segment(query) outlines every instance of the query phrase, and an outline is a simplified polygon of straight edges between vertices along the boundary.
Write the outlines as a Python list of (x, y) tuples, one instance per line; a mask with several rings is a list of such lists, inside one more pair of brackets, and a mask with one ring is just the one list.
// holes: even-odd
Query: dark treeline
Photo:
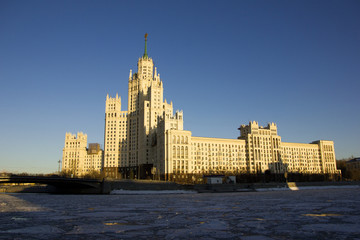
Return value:
[[(277, 174), (273, 174), (269, 172), (254, 174), (241, 173), (236, 174), (228, 172), (230, 173), (221, 173), (225, 178), (228, 176), (236, 176), (236, 183), (256, 183), (279, 182), (301, 182), (324, 181), (337, 181), (341, 180), (341, 176), (332, 174), (307, 174), (297, 173)], [(152, 180), (152, 179), (159, 180), (165, 180), (175, 182), (181, 184), (203, 184), (207, 182), (205, 176), (210, 174), (203, 173), (205, 174), (170, 174), (166, 176), (163, 175), (159, 176), (150, 176), (145, 179)], [(84, 175), (80, 176), (75, 176), (69, 171), (63, 171), (58, 174), (53, 173), (51, 174), (33, 174), (25, 173), (13, 174), (9, 173), (3, 174), (3, 176), (7, 175), (8, 176), (14, 175), (19, 176), (28, 176), (65, 177), (71, 178), (74, 177), (78, 177), (88, 179), (103, 179), (107, 177), (102, 173), (96, 171), (92, 171)], [(134, 179), (134, 177), (130, 178), (128, 179)]]
[[(336, 161), (337, 169), (341, 171), (341, 175), (331, 174), (312, 174), (296, 173), (276, 174), (270, 173), (270, 170), (263, 173), (252, 174), (241, 172), (243, 173), (229, 173), (231, 172), (216, 173), (225, 176), (236, 176), (236, 182), (239, 183), (284, 182), (302, 182), (325, 181), (360, 181), (360, 169), (348, 168), (346, 162), (354, 157), (350, 157), (351, 158), (341, 159)], [(152, 180), (163, 180), (170, 181), (182, 184), (201, 184), (206, 183), (205, 175), (210, 175), (215, 173), (201, 173), (199, 174), (168, 174), (167, 176), (161, 175), (162, 176), (154, 175), (149, 176), (145, 179)], [(56, 176), (63, 177), (77, 177), (89, 179), (102, 179), (107, 178), (103, 172), (99, 172), (95, 170), (81, 176), (74, 176), (71, 171), (61, 171), (60, 173), (40, 174), (36, 174), (26, 173), (26, 172), (14, 174), (6, 172), (1, 172), (0, 175), (5, 176), (15, 175), (20, 176), (41, 176), (52, 177)], [(133, 179), (137, 176), (134, 174), (130, 174), (129, 179)]]
[(360, 179), (360, 169), (349, 168), (349, 166), (347, 166), (346, 162), (354, 158), (355, 157), (349, 157), (351, 158), (340, 159), (336, 161), (337, 169), (340, 170), (341, 170), (342, 176), (342, 180), (349, 181), (359, 181)]

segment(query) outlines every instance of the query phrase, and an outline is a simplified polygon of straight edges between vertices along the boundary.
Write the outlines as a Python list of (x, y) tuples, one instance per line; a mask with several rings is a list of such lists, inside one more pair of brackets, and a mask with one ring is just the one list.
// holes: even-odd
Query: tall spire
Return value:
[(145, 48), (143, 58), (148, 58), (147, 51), (147, 38), (148, 34), (146, 32), (145, 34)]

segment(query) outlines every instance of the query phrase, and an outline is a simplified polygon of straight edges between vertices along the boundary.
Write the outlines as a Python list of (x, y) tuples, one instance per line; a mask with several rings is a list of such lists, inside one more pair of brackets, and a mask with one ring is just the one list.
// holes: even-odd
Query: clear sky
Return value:
[(153, 58), (163, 81), (165, 98), (174, 103), (174, 109), (184, 110), (184, 129), (192, 131), (194, 136), (237, 138), (239, 134), (238, 127), (253, 120), (264, 126), (269, 122), (276, 122), (282, 141), (307, 143), (321, 139), (334, 140), (337, 159), (360, 155), (360, 1), (303, 1), (274, 1), (268, 0), (238, 1), (88, 1), (28, 1), (0, 0), (0, 171), (25, 172), (55, 172), (58, 168), (58, 160), (62, 158), (65, 133), (81, 131), (88, 134), (88, 142), (97, 142), (103, 144), (105, 100), (107, 92), (113, 97), (117, 92), (122, 98), (123, 110), (127, 110), (127, 89), (129, 70), (137, 71), (137, 59), (143, 55), (144, 33), (148, 33), (148, 55)]

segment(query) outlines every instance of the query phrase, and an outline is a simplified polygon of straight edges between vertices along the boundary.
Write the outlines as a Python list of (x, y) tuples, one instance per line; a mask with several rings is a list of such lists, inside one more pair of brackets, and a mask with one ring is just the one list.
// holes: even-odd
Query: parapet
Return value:
[(87, 134), (82, 133), (84, 132), (79, 132), (78, 131), (77, 136), (74, 134), (67, 132), (66, 131), (65, 139), (68, 140), (74, 140), (78, 139), (83, 140), (87, 140)]
[(105, 112), (120, 111), (121, 111), (121, 98), (117, 93), (115, 98), (109, 97), (109, 94), (107, 94), (106, 101), (106, 107)]
[(69, 132), (66, 132), (65, 139), (67, 140), (72, 139), (76, 139), (76, 134), (73, 134)]
[(182, 111), (177, 110), (175, 114), (175, 119), (177, 119), (182, 120), (183, 116), (183, 111), (181, 110)]
[(259, 126), (258, 122), (254, 121), (250, 121), (248, 125), (243, 124), (237, 129), (240, 130), (240, 137), (238, 138), (242, 138), (248, 135), (249, 134), (262, 134), (269, 135), (267, 134), (273, 135), (277, 135), (277, 128), (276, 124), (272, 122), (267, 125), (266, 127), (260, 126)]
[(82, 132), (78, 132), (77, 135), (77, 139), (79, 140), (83, 140), (87, 141), (87, 134), (85, 134)]
[(259, 126), (258, 122), (254, 121), (250, 121), (249, 124), (250, 127), (253, 128), (258, 128)]

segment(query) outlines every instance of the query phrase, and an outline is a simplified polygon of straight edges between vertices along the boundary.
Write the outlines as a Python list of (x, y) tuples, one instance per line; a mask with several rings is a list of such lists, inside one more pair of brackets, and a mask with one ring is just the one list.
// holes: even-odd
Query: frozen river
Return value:
[(341, 189), (332, 189), (289, 191), (254, 192), (207, 194), (195, 194), (119, 195), (59, 195), (37, 194), (0, 194), (0, 239), (231, 239), (243, 239), (247, 240), (264, 239), (360, 239), (360, 188)]

